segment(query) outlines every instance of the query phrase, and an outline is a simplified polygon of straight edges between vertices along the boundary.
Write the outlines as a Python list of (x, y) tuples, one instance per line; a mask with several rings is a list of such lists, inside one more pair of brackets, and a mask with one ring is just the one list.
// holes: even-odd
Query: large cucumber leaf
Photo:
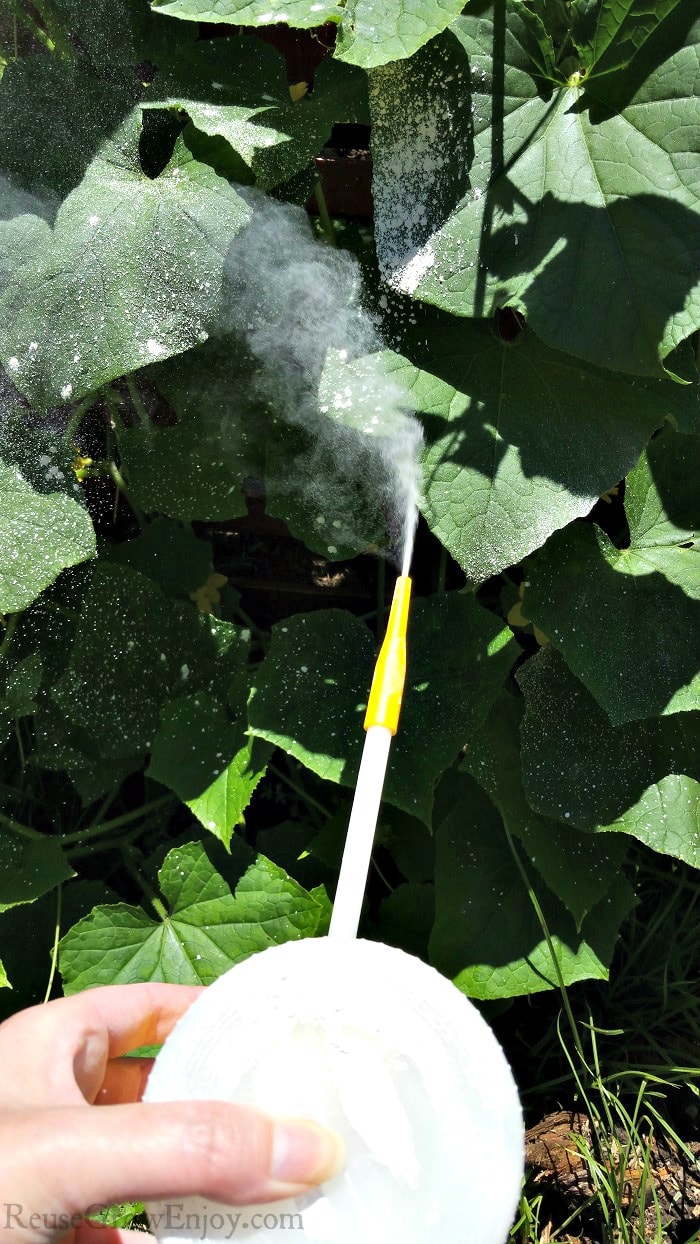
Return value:
[(519, 669), (517, 677), (525, 695), (525, 711), (521, 728), (521, 752), (525, 795), (533, 810), (584, 830), (620, 832), (634, 836), (652, 849), (700, 867), (700, 713), (684, 713), (612, 726), (605, 712), (568, 668), (560, 654), (547, 647)]
[(369, 439), (381, 440), (384, 421), (375, 396), (389, 378), (418, 413), (428, 441), (423, 462), (424, 494), (422, 509), (431, 528), (474, 583), (482, 581), (539, 548), (553, 531), (590, 511), (597, 498), (635, 465), (651, 433), (671, 416), (689, 431), (700, 428), (700, 402), (697, 388), (680, 388), (671, 381), (635, 380), (600, 369), (547, 347), (526, 329), (511, 344), (501, 339), (487, 323), (466, 321), (429, 309), (416, 309), (409, 326), (395, 333), (402, 355), (386, 352), (349, 361), (329, 351), (321, 383), (321, 407), (332, 420), (350, 423)]
[[(409, 638), (409, 668), (400, 729), (393, 745), (384, 797), (389, 802), (430, 824), (435, 785), (442, 771), (450, 765), (491, 705), (514, 659), (515, 647), (510, 630), (479, 606), (471, 595), (453, 593), (414, 602)], [(323, 778), (354, 786), (362, 747), (362, 724), (372, 672), (374, 647), (369, 630), (350, 615), (334, 610), (296, 616), (274, 627), (272, 646), (258, 673), (249, 705), (250, 732), (284, 749)]]
[[(495, 18), (491, 2), (475, 0), (447, 31), (411, 58), (371, 72), (370, 101), (373, 118), (374, 188), (378, 252), (385, 279), (399, 289), (462, 316), (484, 316), (499, 306), (516, 306), (549, 344), (605, 366), (639, 374), (662, 374), (667, 356), (700, 325), (698, 159), (700, 144), (700, 24), (692, 2), (678, 4), (624, 73), (583, 81), (578, 73), (562, 86), (545, 89), (530, 56), (530, 35), (517, 0), (506, 0)], [(693, 374), (692, 366), (673, 359), (667, 366)]]
[(700, 708), (700, 560), (696, 543), (700, 522), (700, 438), (669, 431), (653, 440), (626, 482), (625, 506), (630, 532), (630, 545), (618, 549), (597, 525), (578, 523), (555, 535), (531, 563), (525, 595), (526, 613), (562, 652), (571, 670), (582, 680), (615, 725), (641, 718)]
[(123, 903), (96, 907), (65, 934), (59, 945), (59, 964), (67, 995), (97, 985), (155, 980), (181, 984), (209, 984), (236, 962), (273, 944), (315, 934), (326, 912), (323, 904), (264, 856), (258, 855), (239, 881), (234, 896), (222, 875), (215, 870), (201, 844), (194, 842), (170, 850), (159, 872), (160, 887), (168, 909), (156, 920), (141, 909)]
[(0, 460), (0, 613), (11, 613), (23, 610), (66, 568), (91, 558), (95, 555), (95, 534), (90, 517), (80, 502), (60, 491), (44, 493), (36, 492), (15, 465)]
[[(509, 838), (495, 807), (468, 774), (452, 773), (446, 777), (438, 794), (439, 810), (436, 814), (435, 922), (430, 941), (430, 961), (468, 995), (479, 999), (502, 998), (556, 988), (559, 982), (552, 948), (563, 980), (567, 985), (586, 978), (606, 979), (620, 924), (635, 901), (630, 885), (618, 874), (613, 878), (605, 897), (596, 904), (578, 932), (567, 909), (522, 862), (525, 878), (513, 854), (519, 849)], [(526, 885), (534, 888), (552, 940), (550, 949)]]
[(142, 114), (137, 107), (91, 163), (81, 183), (62, 204), (53, 227), (39, 217), (20, 216), (0, 224), (0, 265), (11, 269), (8, 285), (0, 295), (0, 354), (17, 387), (39, 408), (78, 399), (113, 379), (158, 359), (182, 352), (205, 339), (221, 294), (225, 259), (232, 237), (249, 218), (249, 209), (227, 182), (194, 158), (180, 140), (168, 166), (156, 178), (146, 176), (138, 159)]
[(462, 0), (385, 0), (381, 5), (368, 0), (323, 0), (317, 4), (304, 0), (259, 0), (151, 0), (154, 11), (191, 21), (220, 22), (259, 27), (277, 23), (308, 29), (331, 23), (338, 25), (336, 57), (366, 68), (412, 55), (420, 47), (446, 28), (463, 7)]

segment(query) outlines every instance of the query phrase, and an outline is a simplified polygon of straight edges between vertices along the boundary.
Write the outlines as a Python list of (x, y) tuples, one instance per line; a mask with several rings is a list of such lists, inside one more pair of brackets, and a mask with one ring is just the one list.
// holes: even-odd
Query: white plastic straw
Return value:
[(359, 922), (391, 743), (392, 733), (387, 726), (374, 725), (367, 730), (349, 823), (329, 931), (329, 937), (349, 939), (356, 938)]

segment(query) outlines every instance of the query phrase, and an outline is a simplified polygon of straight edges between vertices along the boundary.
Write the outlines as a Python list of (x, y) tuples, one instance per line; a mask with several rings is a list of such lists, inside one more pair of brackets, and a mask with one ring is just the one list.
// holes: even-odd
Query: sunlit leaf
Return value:
[(61, 938), (59, 964), (67, 995), (95, 985), (155, 980), (181, 984), (208, 984), (236, 962), (267, 946), (316, 933), (323, 908), (311, 895), (263, 856), (257, 856), (239, 881), (234, 896), (224, 878), (213, 867), (201, 844), (195, 842), (170, 850), (158, 875), (168, 911), (155, 920), (143, 910), (123, 903), (96, 907)]

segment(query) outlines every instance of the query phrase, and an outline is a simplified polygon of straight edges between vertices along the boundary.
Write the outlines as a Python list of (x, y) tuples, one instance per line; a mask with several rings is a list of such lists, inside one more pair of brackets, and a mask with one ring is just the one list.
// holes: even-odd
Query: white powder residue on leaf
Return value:
[(425, 246), (415, 253), (410, 260), (401, 267), (397, 268), (393, 276), (392, 283), (400, 292), (411, 294), (415, 292), (423, 276), (428, 272), (435, 262), (435, 251), (432, 243), (428, 242)]
[(434, 238), (450, 211), (460, 199), (467, 169), (466, 156), (453, 137), (462, 130), (462, 108), (469, 108), (454, 87), (455, 79), (463, 76), (447, 63), (441, 66), (431, 52), (374, 69), (369, 75), (370, 100), (373, 120), (372, 141), (374, 169), (373, 189), (378, 256), (384, 281), (402, 293), (413, 293), (436, 261)]

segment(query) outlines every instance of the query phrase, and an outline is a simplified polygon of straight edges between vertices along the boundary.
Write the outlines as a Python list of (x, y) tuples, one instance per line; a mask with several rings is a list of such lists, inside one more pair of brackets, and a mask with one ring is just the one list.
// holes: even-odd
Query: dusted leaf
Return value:
[[(431, 528), (474, 583), (484, 580), (538, 548), (553, 531), (590, 510), (600, 494), (632, 468), (652, 432), (671, 414), (689, 430), (700, 427), (700, 406), (696, 389), (682, 389), (669, 381), (630, 381), (548, 348), (526, 329), (511, 343), (504, 342), (487, 323), (471, 323), (431, 310), (415, 310), (410, 317), (417, 322), (398, 331), (401, 355), (385, 352), (345, 363), (329, 352), (321, 384), (333, 418), (352, 419), (364, 434), (383, 432), (382, 413), (376, 414), (376, 387), (391, 378), (418, 412), (426, 435), (423, 511)], [(337, 413), (327, 394), (338, 392), (342, 407)]]
[(0, 612), (12, 613), (22, 611), (66, 568), (95, 556), (95, 535), (89, 515), (79, 502), (60, 492), (41, 494), (33, 489), (18, 469), (0, 462)]
[(584, 830), (617, 831), (630, 834), (657, 851), (700, 867), (700, 713), (684, 713), (612, 727), (605, 713), (581, 683), (569, 671), (561, 656), (548, 646), (519, 669), (517, 677), (525, 695), (526, 708), (521, 727), (521, 751), (525, 794), (532, 809)]
[[(558, 987), (555, 965), (514, 854), (518, 846), (511, 846), (498, 813), (477, 784), (468, 775), (454, 773), (445, 778), (438, 795), (435, 886), (436, 917), (430, 941), (430, 961), (468, 995), (479, 999), (502, 998)], [(621, 877), (615, 878), (605, 898), (595, 906), (577, 933), (572, 917), (554, 895), (533, 876), (529, 876), (545, 918), (565, 984), (589, 978), (606, 979), (620, 924), (634, 902), (633, 892)]]
[(343, 0), (326, 0), (311, 4), (306, 0), (223, 0), (151, 0), (154, 11), (193, 21), (220, 22), (258, 27), (274, 23), (282, 23), (299, 28), (314, 28), (329, 22), (337, 24), (336, 57), (366, 68), (413, 55), (417, 49), (446, 28), (463, 7), (462, 0), (387, 0), (379, 6), (371, 0), (355, 0), (349, 5)]
[[(403, 291), (462, 316), (483, 316), (502, 306), (518, 307), (538, 334), (551, 345), (607, 367), (645, 375), (663, 374), (663, 361), (700, 324), (700, 242), (697, 159), (700, 136), (700, 19), (689, 29), (689, 3), (680, 4), (647, 43), (628, 71), (581, 82), (577, 76), (548, 95), (533, 74), (529, 33), (518, 0), (505, 0), (494, 23), (491, 0), (474, 0), (448, 30), (411, 58), (373, 71), (370, 83), (377, 247), (384, 278)], [(694, 375), (691, 359), (675, 359), (668, 365)]]
[(529, 568), (525, 600), (525, 612), (551, 639), (615, 725), (646, 717), (700, 708), (700, 559), (694, 540), (700, 525), (700, 438), (668, 432), (653, 441), (626, 483), (625, 504), (630, 530), (630, 547), (617, 548), (596, 525), (576, 524), (553, 536)]
[(62, 204), (53, 227), (35, 217), (29, 236), (25, 216), (0, 225), (0, 264), (12, 265), (9, 284), (0, 297), (0, 353), (18, 388), (36, 405), (46, 407), (60, 401), (75, 400), (117, 377), (157, 359), (182, 352), (204, 339), (221, 295), (224, 261), (232, 237), (248, 219), (249, 210), (232, 188), (206, 165), (195, 160), (180, 140), (168, 166), (155, 179), (144, 175), (139, 160), (141, 110), (136, 108), (115, 135), (103, 144), (80, 185)]
[(222, 705), (210, 696), (203, 694), (177, 699), (166, 705), (153, 744), (148, 774), (173, 790), (191, 808), (198, 820), (228, 847), (235, 827), (240, 822), (254, 790), (265, 771), (269, 750), (266, 746), (245, 736), (241, 725), (231, 722)]
[(64, 855), (58, 841), (42, 835), (29, 839), (22, 837), (3, 827), (0, 831), (0, 913), (20, 904), (30, 903), (75, 875)]
[(498, 810), (508, 831), (518, 838), (545, 883), (574, 917), (578, 932), (588, 913), (603, 900), (619, 871), (627, 847), (622, 839), (609, 839), (603, 844), (599, 839), (536, 813), (527, 803), (522, 786), (519, 725), (522, 715), (522, 703), (503, 690), (492, 707), (482, 727), (473, 735), (462, 766), (476, 779)]
[(123, 903), (97, 907), (63, 936), (59, 946), (59, 965), (67, 995), (103, 983), (115, 984), (152, 980), (186, 984), (208, 984), (236, 962), (268, 946), (316, 933), (324, 908), (311, 895), (263, 856), (257, 856), (240, 880), (233, 897), (226, 881), (213, 867), (201, 845), (195, 842), (170, 850), (159, 873), (160, 886), (169, 910), (157, 921), (140, 909)]
[[(515, 647), (510, 631), (479, 606), (471, 595), (453, 593), (414, 602), (409, 630), (409, 666), (400, 728), (393, 745), (383, 798), (430, 824), (434, 785), (442, 771), (450, 765), (493, 701), (514, 659)], [(249, 706), (250, 732), (286, 750), (321, 777), (354, 786), (362, 747), (362, 725), (373, 667), (374, 645), (367, 627), (348, 614), (333, 610), (292, 617), (274, 628), (271, 649), (259, 671)]]
[[(97, 564), (80, 618), (67, 670), (52, 688), (53, 699), (68, 719), (79, 727), (89, 714), (89, 736), (102, 757), (128, 757), (151, 746), (164, 704), (187, 693), (226, 691), (227, 682), (247, 659), (248, 646), (237, 627), (199, 613), (193, 606), (168, 599), (149, 579), (128, 567)], [(99, 712), (93, 715), (90, 704), (99, 704)]]
[[(7, 220), (18, 211), (44, 217), (51, 223), (61, 199), (78, 185), (102, 144), (136, 104), (141, 89), (133, 73), (105, 72), (82, 57), (69, 59), (41, 54), (19, 58), (5, 66), (0, 81), (0, 184), (3, 196), (3, 222), (0, 226), (0, 266), (2, 261)], [(16, 211), (6, 212), (8, 205)]]

